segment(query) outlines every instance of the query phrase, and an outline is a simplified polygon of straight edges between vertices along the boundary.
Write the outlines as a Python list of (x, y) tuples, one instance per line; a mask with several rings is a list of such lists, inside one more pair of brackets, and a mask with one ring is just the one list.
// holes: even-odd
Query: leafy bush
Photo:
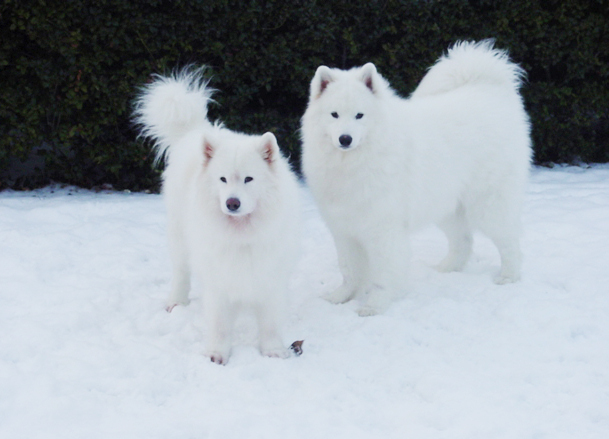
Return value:
[[(138, 87), (148, 81), (151, 73), (167, 73), (186, 64), (208, 64), (212, 77), (212, 86), (218, 89), (210, 116), (222, 119), (229, 128), (249, 132), (273, 131), (296, 167), (299, 162), (299, 120), (305, 110), (310, 80), (319, 64), (346, 68), (372, 61), (402, 95), (408, 95), (434, 60), (455, 40), (492, 38), (530, 73), (523, 92), (533, 123), (536, 162), (609, 161), (609, 10), (605, 0), (525, 1), (464, 0), (422, 1), (375, 0), (364, 2), (297, 0), (253, 0), (246, 3), (233, 0), (152, 0), (144, 3), (113, 0), (84, 1), (6, 0), (0, 10), (0, 187), (29, 187), (57, 181), (90, 187), (105, 183), (135, 190), (157, 187), (159, 172), (152, 169), (149, 145), (137, 140), (130, 118), (132, 102)], [(31, 169), (18, 169), (23, 159)]]

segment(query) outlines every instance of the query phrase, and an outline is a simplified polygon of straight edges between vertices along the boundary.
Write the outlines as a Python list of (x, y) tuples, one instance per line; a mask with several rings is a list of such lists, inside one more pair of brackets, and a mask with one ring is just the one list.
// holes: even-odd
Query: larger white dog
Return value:
[(286, 358), (289, 354), (281, 339), (279, 329), (289, 277), (297, 257), (300, 204), (298, 183), (287, 162), (280, 153), (273, 133), (255, 136), (232, 132), (218, 124), (212, 125), (207, 118), (207, 106), (211, 93), (202, 79), (201, 72), (190, 69), (171, 77), (159, 77), (144, 89), (137, 102), (136, 116), (144, 135), (156, 139), (157, 161), (166, 155), (167, 165), (163, 175), (163, 193), (168, 212), (168, 232), (173, 270), (171, 293), (167, 304), (169, 312), (176, 304), (187, 304), (192, 274), (197, 277), (203, 288), (203, 301), (207, 331), (207, 354), (215, 363), (226, 364), (231, 348), (231, 331), (238, 310), (244, 307), (252, 309), (258, 318), (260, 349), (263, 355)]
[(327, 297), (331, 302), (342, 303), (360, 294), (365, 297), (359, 315), (372, 315), (383, 311), (397, 292), (403, 291), (407, 283), (408, 233), (428, 223), (438, 223), (449, 239), (449, 253), (439, 266), (442, 271), (462, 270), (472, 251), (472, 231), (477, 228), (490, 237), (498, 249), (501, 259), (501, 269), (495, 280), (499, 284), (516, 281), (520, 278), (521, 255), (519, 244), (521, 207), (530, 164), (530, 126), (519, 91), (523, 69), (509, 61), (507, 53), (493, 48), (493, 41), (486, 40), (478, 43), (457, 43), (432, 67), (409, 99), (398, 97), (372, 63), (346, 71), (320, 66), (311, 83), (309, 104), (302, 120), (303, 170), (311, 190), (334, 237), (344, 284)]

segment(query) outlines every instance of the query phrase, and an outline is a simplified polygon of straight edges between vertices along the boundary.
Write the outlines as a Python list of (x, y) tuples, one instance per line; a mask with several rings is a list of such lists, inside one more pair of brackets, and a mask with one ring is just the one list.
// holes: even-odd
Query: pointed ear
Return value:
[(315, 99), (319, 98), (326, 88), (328, 84), (334, 80), (331, 69), (326, 66), (319, 66), (312, 81), (310, 91), (310, 97)]
[(361, 69), (361, 78), (365, 85), (372, 93), (376, 93), (377, 87), (378, 87), (377, 80), (377, 71), (375, 65), (372, 63), (366, 63)]
[(278, 157), (280, 153), (277, 141), (275, 137), (271, 132), (266, 132), (261, 138), (260, 145), (258, 148), (258, 150), (264, 160), (270, 165), (272, 165)]
[(215, 155), (216, 149), (210, 142), (207, 138), (205, 138), (203, 144), (204, 165), (205, 164), (207, 164), (212, 158)]

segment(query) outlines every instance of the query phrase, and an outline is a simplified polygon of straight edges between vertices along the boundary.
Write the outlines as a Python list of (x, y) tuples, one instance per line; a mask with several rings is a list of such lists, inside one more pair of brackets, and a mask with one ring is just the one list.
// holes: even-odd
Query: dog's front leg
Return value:
[(285, 347), (281, 338), (279, 329), (280, 325), (280, 319), (281, 311), (279, 303), (265, 303), (259, 305), (256, 310), (256, 316), (258, 321), (259, 335), (259, 344), (261, 354), (268, 357), (283, 358), (287, 358), (291, 355), (290, 350)]
[(207, 292), (204, 305), (204, 312), (207, 331), (206, 349), (205, 354), (213, 362), (218, 364), (225, 365), (228, 361), (230, 354), (232, 342), (232, 332), (236, 314), (236, 310), (231, 306), (226, 298), (222, 297), (220, 293), (215, 291), (211, 292)]
[(338, 304), (348, 302), (364, 290), (365, 285), (365, 281), (368, 269), (367, 265), (366, 256), (362, 247), (353, 237), (344, 235), (336, 230), (333, 234), (337, 252), (339, 266), (343, 279), (341, 286), (332, 292), (325, 295), (324, 298), (332, 303)]
[(370, 316), (380, 314), (388, 308), (392, 300), (397, 297), (399, 292), (403, 291), (407, 288), (408, 276), (408, 269), (410, 262), (410, 249), (408, 237), (403, 227), (396, 225), (387, 224), (382, 230), (378, 230), (365, 242), (368, 258), (370, 274), (370, 279), (363, 304), (358, 311), (359, 316)]

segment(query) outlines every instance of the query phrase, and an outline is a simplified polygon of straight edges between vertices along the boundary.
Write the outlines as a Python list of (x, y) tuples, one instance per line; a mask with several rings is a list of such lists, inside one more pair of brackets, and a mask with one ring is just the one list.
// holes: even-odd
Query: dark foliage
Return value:
[(365, 2), (338, 0), (254, 0), (246, 2), (231, 0), (152, 0), (145, 2), (65, 0), (5, 0), (0, 8), (0, 187), (31, 187), (57, 181), (89, 187), (105, 184), (137, 190), (157, 187), (159, 172), (152, 169), (149, 146), (138, 140), (130, 119), (132, 102), (139, 86), (149, 80), (151, 73), (166, 73), (188, 64), (208, 64), (218, 105), (211, 109), (212, 118), (221, 118), (229, 128), (249, 132), (273, 131), (295, 165), (299, 163), (299, 120), (306, 107), (309, 82), (319, 64), (345, 68), (372, 61), (402, 95), (409, 95), (432, 62), (456, 39), (476, 40), (491, 37), (530, 73), (523, 91), (532, 120), (536, 162), (609, 161), (609, 3), (605, 0), (470, 0), (373, 0)]

